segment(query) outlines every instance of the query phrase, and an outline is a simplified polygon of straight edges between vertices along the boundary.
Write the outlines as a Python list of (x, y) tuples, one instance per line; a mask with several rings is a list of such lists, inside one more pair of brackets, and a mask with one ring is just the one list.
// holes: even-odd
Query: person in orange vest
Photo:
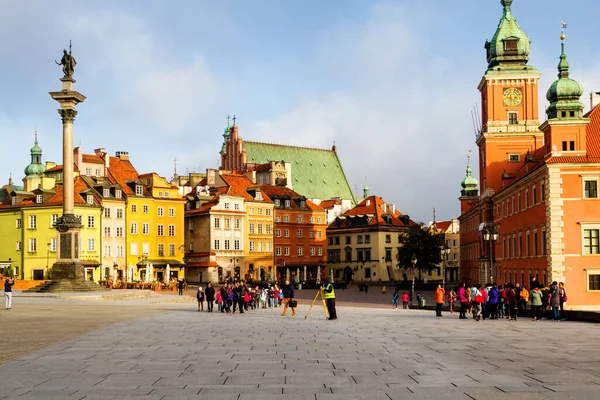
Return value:
[(445, 289), (443, 288), (442, 287), (439, 283), (435, 292), (436, 302), (436, 317), (442, 317), (442, 309), (444, 302)]

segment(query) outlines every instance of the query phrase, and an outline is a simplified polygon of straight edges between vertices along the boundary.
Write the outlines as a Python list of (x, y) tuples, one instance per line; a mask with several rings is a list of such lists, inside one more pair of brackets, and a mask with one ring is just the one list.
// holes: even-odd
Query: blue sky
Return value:
[[(502, 10), (499, 0), (420, 1), (316, 0), (290, 1), (269, 0), (173, 1), (50, 1), (2, 0), (0, 15), (2, 96), (0, 104), (0, 131), (5, 142), (0, 171), (0, 182), (6, 183), (11, 172), (14, 180), (21, 181), (37, 126), (44, 161), (61, 161), (61, 121), (48, 92), (60, 89), (61, 68), (54, 64), (71, 38), (77, 64), (75, 88), (86, 96), (75, 123), (75, 143), (82, 145), (86, 154), (101, 146), (109, 152), (128, 151), (139, 173), (154, 171), (170, 179), (177, 156), (179, 174), (218, 167), (218, 157), (227, 115), (237, 115), (240, 134), (246, 140), (329, 148), (335, 142), (349, 180), (360, 196), (366, 177), (370, 190), (416, 220), (430, 220), (433, 206), (440, 220), (459, 215), (458, 198), (468, 150), (475, 148), (470, 111), (480, 101), (477, 86), (486, 67), (484, 43), (495, 32)], [(568, 22), (567, 52), (573, 77), (584, 85), (586, 94), (581, 99), (588, 107), (590, 90), (600, 90), (600, 57), (593, 43), (600, 3), (576, 0), (514, 0), (513, 13), (532, 41), (531, 62), (543, 75), (540, 86), (541, 107), (545, 107), (545, 92), (555, 78), (560, 48), (560, 21)]]

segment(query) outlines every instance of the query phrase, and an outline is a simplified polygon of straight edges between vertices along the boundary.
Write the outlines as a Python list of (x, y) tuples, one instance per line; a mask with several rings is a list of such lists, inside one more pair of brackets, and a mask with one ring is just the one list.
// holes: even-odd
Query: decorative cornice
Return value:
[(73, 122), (74, 124), (75, 116), (77, 115), (77, 111), (74, 109), (59, 109), (58, 111), (61, 116), (63, 124), (68, 123), (72, 124)]

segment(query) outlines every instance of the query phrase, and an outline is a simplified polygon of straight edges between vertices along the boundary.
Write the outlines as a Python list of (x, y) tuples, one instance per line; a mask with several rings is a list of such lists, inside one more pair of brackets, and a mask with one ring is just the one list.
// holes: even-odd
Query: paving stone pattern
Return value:
[(600, 399), (600, 343), (597, 339), (600, 325), (571, 322), (489, 321), (458, 320), (456, 315), (435, 318), (432, 312), (383, 309), (338, 308), (338, 321), (325, 321), (321, 308), (314, 308), (308, 319), (304, 319), (308, 306), (301, 305), (297, 317), (280, 317), (281, 309), (249, 311), (242, 315), (200, 313), (182, 304), (181, 308), (111, 325), (36, 351), (0, 365), (1, 386), (0, 399), (194, 399), (346, 399)]

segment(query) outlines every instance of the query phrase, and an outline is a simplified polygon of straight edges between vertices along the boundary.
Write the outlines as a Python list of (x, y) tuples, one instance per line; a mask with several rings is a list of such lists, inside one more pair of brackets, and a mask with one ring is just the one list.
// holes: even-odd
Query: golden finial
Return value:
[(564, 41), (566, 39), (565, 30), (566, 28), (567, 30), (567, 23), (563, 21), (560, 23), (562, 24), (562, 28), (560, 37), (561, 41)]

